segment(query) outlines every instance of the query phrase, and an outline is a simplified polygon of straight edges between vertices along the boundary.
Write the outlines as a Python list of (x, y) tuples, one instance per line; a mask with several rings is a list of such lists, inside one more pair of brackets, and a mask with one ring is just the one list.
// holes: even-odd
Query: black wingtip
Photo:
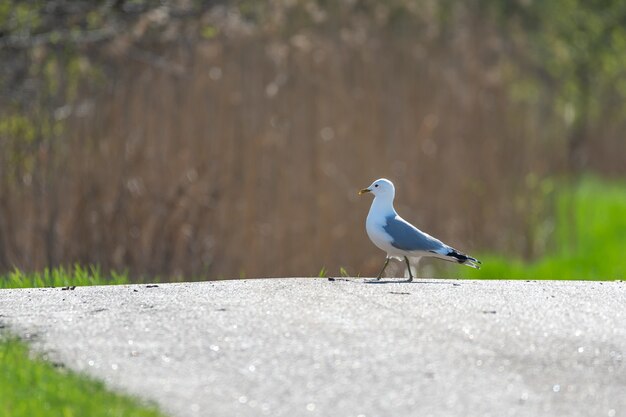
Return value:
[(470, 259), (467, 255), (461, 253), (455, 250), (451, 250), (445, 255), (456, 259), (457, 262), (462, 263), (463, 263)]
[(463, 264), (479, 269), (482, 262), (472, 257), (459, 252), (455, 250), (452, 250), (447, 253), (447, 256), (454, 258), (458, 263)]

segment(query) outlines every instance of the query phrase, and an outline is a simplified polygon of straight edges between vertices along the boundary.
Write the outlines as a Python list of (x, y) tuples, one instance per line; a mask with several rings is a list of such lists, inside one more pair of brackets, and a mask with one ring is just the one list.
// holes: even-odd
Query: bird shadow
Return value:
[(378, 280), (372, 279), (370, 280), (364, 280), (362, 284), (410, 284), (433, 285), (446, 285), (459, 286), (462, 284), (458, 283), (441, 281), (429, 281), (415, 280), (411, 281), (403, 280), (394, 280), (384, 279)]

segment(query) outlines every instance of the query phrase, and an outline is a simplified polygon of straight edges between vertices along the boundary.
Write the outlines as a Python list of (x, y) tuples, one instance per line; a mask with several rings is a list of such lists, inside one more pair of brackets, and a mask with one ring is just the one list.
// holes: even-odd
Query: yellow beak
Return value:
[(358, 195), (361, 195), (366, 193), (371, 192), (371, 190), (367, 188), (363, 189), (361, 189), (358, 193)]

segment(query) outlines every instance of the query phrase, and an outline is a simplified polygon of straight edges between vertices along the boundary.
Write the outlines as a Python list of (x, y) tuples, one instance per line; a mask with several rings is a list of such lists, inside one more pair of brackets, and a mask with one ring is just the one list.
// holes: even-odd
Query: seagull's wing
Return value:
[(438, 252), (445, 249), (449, 249), (449, 247), (431, 236), (421, 231), (414, 226), (407, 222), (396, 214), (386, 218), (386, 223), (383, 227), (391, 238), (391, 245), (400, 250), (411, 251)]
[(398, 249), (410, 252), (428, 252), (434, 256), (441, 259), (466, 265), (475, 268), (479, 268), (480, 262), (476, 259), (460, 252), (437, 239), (423, 232), (403, 219), (396, 214), (386, 218), (386, 223), (383, 227), (391, 238), (391, 245)]

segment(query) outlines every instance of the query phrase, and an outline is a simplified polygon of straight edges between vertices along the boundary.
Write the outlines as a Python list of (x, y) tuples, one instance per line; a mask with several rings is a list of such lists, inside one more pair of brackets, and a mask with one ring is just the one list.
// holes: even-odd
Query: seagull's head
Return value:
[(388, 196), (393, 198), (395, 194), (395, 188), (392, 182), (384, 178), (382, 178), (373, 182), (370, 186), (359, 191), (359, 195), (367, 193), (372, 193), (375, 197), (382, 196)]

